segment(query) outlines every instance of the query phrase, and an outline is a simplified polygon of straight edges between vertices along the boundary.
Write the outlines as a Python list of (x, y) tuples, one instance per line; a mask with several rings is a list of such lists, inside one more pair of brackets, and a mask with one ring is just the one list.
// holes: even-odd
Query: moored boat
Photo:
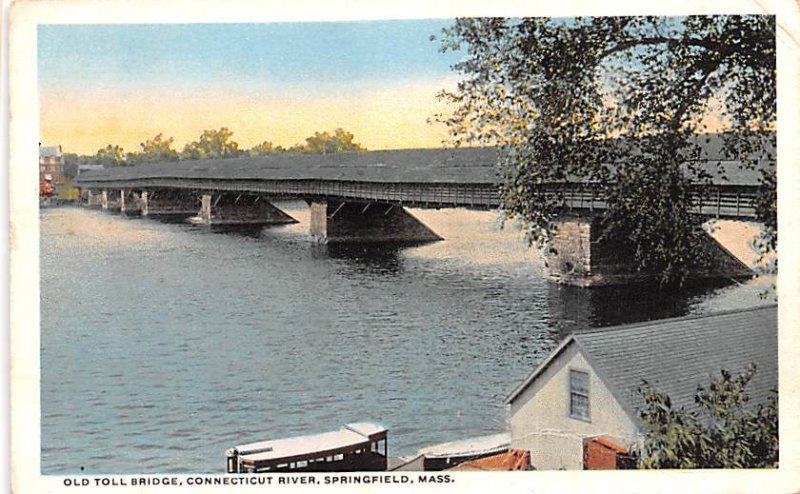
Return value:
[(228, 473), (304, 472), (316, 472), (385, 471), (387, 467), (387, 429), (377, 424), (364, 422), (344, 425), (340, 430), (318, 434), (264, 441), (237, 446), (226, 451)]

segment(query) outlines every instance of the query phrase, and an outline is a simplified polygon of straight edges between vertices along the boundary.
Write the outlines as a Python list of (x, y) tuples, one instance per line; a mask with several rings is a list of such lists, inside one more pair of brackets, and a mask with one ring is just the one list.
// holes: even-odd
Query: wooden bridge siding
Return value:
[[(220, 191), (290, 197), (313, 198), (332, 197), (351, 200), (380, 202), (427, 208), (450, 207), (464, 207), (490, 209), (500, 207), (500, 200), (497, 184), (401, 183), (382, 183), (305, 180), (215, 180), (168, 178), (148, 178), (122, 181), (107, 181), (87, 182), (79, 185), (84, 188), (115, 189), (137, 188), (141, 189), (158, 188), (184, 189), (202, 191)], [(708, 187), (697, 190), (693, 206), (694, 212), (710, 217), (727, 218), (756, 219), (755, 203), (758, 193), (758, 186), (746, 186), (726, 185)], [(550, 193), (554, 199), (561, 193), (565, 208), (583, 212), (605, 209), (606, 203), (598, 193), (596, 188), (586, 184), (570, 184), (551, 187)]]

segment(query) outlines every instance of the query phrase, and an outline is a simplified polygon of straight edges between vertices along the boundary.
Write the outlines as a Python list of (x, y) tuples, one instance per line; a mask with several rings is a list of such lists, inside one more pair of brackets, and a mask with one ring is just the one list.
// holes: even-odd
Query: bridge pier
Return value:
[[(565, 216), (556, 221), (556, 230), (545, 250), (545, 273), (549, 278), (562, 284), (584, 287), (619, 285), (651, 281), (655, 279), (656, 274), (639, 271), (635, 263), (633, 247), (618, 242), (600, 239), (599, 216)], [(710, 264), (705, 270), (695, 273), (692, 278), (699, 279), (741, 278), (753, 276), (753, 271), (710, 236), (706, 235), (706, 241), (697, 257), (706, 256)]]
[(143, 217), (154, 216), (163, 216), (190, 217), (196, 215), (200, 207), (199, 201), (197, 195), (191, 192), (179, 190), (143, 190), (140, 195), (139, 200), (139, 207), (140, 213)]
[(120, 199), (119, 201), (120, 211), (122, 215), (131, 216), (135, 216), (141, 214), (141, 199), (140, 195), (133, 191), (128, 189), (120, 189)]
[(83, 189), (81, 196), (81, 201), (85, 200), (85, 206), (90, 207), (96, 207), (101, 206), (101, 196), (97, 194), (91, 189)]
[(122, 200), (119, 191), (104, 189), (102, 189), (100, 199), (100, 205), (103, 210), (119, 211), (121, 207)]
[(262, 196), (245, 194), (225, 193), (221, 194), (202, 194), (200, 211), (194, 216), (188, 219), (189, 223), (212, 225), (263, 225), (296, 223), (296, 220), (273, 205)]
[(400, 206), (366, 202), (320, 201), (311, 201), (310, 234), (320, 243), (345, 242), (363, 243), (376, 242), (393, 242), (416, 243), (442, 240), (443, 239)]

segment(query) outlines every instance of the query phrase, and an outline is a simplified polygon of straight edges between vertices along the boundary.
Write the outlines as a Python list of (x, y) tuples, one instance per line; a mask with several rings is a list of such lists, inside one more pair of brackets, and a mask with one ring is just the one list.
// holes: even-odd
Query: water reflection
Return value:
[(411, 243), (332, 243), (328, 244), (312, 243), (309, 247), (313, 259), (330, 259), (344, 261), (346, 265), (357, 273), (363, 273), (395, 275), (403, 271), (406, 250), (426, 244), (427, 242)]
[(586, 289), (549, 283), (548, 289), (551, 323), (562, 339), (571, 333), (588, 329), (688, 315), (699, 301), (725, 288), (734, 286), (736, 282), (725, 280), (714, 280), (693, 283), (680, 288), (662, 288), (656, 285), (615, 286)]

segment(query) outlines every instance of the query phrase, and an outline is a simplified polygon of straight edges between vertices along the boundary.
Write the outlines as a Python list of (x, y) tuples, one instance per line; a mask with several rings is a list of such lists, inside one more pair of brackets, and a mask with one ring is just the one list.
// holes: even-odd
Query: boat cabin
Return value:
[(226, 451), (228, 473), (304, 472), (316, 472), (387, 471), (387, 429), (372, 423), (353, 423), (344, 425), (340, 430), (318, 434), (265, 441), (237, 446)]

